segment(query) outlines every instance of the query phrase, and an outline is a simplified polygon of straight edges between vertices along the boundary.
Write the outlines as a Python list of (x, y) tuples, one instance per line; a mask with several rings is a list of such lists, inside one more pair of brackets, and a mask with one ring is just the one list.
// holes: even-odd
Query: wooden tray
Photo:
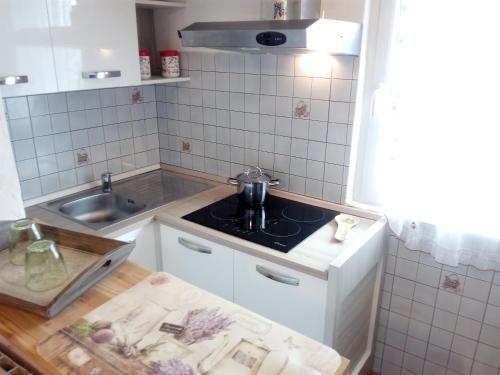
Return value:
[(125, 261), (135, 246), (135, 242), (129, 243), (81, 233), (50, 226), (39, 223), (45, 239), (51, 239), (57, 244), (65, 261), (69, 276), (68, 280), (62, 285), (54, 289), (43, 292), (34, 292), (27, 289), (24, 284), (24, 267), (12, 265), (9, 261), (7, 240), (8, 234), (8, 223), (4, 222), (0, 227), (0, 303), (14, 306), (50, 318), (56, 315), (88, 289)]

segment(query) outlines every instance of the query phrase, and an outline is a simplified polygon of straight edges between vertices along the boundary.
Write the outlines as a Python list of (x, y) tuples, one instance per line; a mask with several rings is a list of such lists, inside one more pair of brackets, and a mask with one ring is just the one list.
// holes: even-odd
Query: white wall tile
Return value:
[(276, 76), (261, 75), (260, 92), (261, 94), (266, 95), (276, 95), (276, 84), (277, 84), (276, 80)]
[(311, 103), (310, 112), (310, 120), (324, 121), (328, 121), (329, 114), (329, 103), (328, 101), (320, 100), (316, 100), (312, 99), (310, 103)]
[(260, 99), (259, 95), (249, 94), (245, 94), (245, 110), (246, 112), (255, 113), (259, 113)]
[(9, 124), (11, 141), (13, 141), (31, 138), (33, 137), (33, 133), (30, 118), (21, 118), (19, 119), (9, 120)]
[(418, 283), (417, 282), (415, 289), (414, 296), (414, 300), (434, 307), (435, 303), (437, 294), (437, 289)]
[(313, 78), (312, 81), (311, 98), (314, 99), (325, 100), (329, 100), (330, 98), (330, 87), (331, 81), (330, 79), (320, 78)]
[(260, 74), (260, 55), (258, 54), (245, 54), (244, 60), (245, 68), (245, 73), (256, 74)]
[(309, 141), (308, 150), (308, 159), (323, 162), (325, 159), (326, 145), (327, 144), (323, 142)]
[(276, 96), (260, 95), (260, 102), (259, 106), (260, 110), (259, 109), (260, 114), (275, 115), (276, 111)]
[(471, 375), (497, 375), (498, 369), (485, 365), (479, 362), (474, 362), (472, 368)]
[(45, 115), (49, 114), (49, 109), (47, 97), (46, 95), (36, 95), (34, 96), (28, 96), (28, 104), (31, 117)]
[(463, 336), (476, 340), (479, 338), (480, 331), (481, 327), (481, 323), (471, 319), (460, 316), (458, 316), (455, 332)]
[(453, 335), (452, 333), (440, 328), (436, 327), (432, 327), (431, 330), (429, 338), (429, 343), (430, 343), (439, 347), (445, 349), (449, 350), (451, 347), (453, 339)]
[(416, 280), (421, 283), (437, 288), (439, 284), (440, 280), (441, 270), (436, 268), (427, 266), (419, 263), (418, 269), (417, 276)]
[(477, 342), (468, 338), (455, 334), (453, 338), (453, 342), (451, 348), (453, 352), (463, 355), (469, 358), (473, 358), (476, 350)]
[(457, 319), (457, 315), (448, 312), (443, 310), (437, 309), (434, 311), (433, 324), (434, 326), (453, 332), (455, 329), (455, 327)]
[(278, 75), (287, 76), (294, 76), (295, 72), (295, 59), (293, 55), (278, 55), (277, 58), (277, 73)]
[[(40, 173), (41, 176), (51, 174), (58, 172), (58, 169), (56, 157), (55, 153), (50, 155), (44, 156), (38, 158), (38, 165)], [(35, 177), (37, 176), (32, 176)]]
[(292, 97), (293, 96), (294, 84), (294, 77), (284, 76), (277, 76), (277, 95), (282, 96)]
[(486, 302), (488, 299), (490, 288), (490, 283), (469, 277), (466, 277), (463, 293), (464, 296), (484, 302)]
[(343, 79), (332, 79), (331, 90), (330, 96), (332, 101), (339, 102), (351, 102), (351, 87), (352, 81)]
[(228, 72), (229, 70), (229, 54), (225, 53), (216, 53), (215, 56), (215, 70), (218, 72)]
[(6, 98), (5, 101), (9, 119), (16, 119), (29, 117), (29, 113), (28, 102), (26, 97), (15, 97), (13, 98)]
[(427, 345), (424, 341), (408, 336), (405, 348), (407, 352), (412, 354), (421, 358), (424, 358), (425, 356)]
[(486, 308), (486, 304), (466, 297), (462, 297), (459, 312), (460, 315), (479, 321), (483, 321), (484, 313)]
[(37, 159), (32, 158), (34, 159), (28, 159), (20, 161), (16, 163), (18, 174), (20, 181), (28, 180), (31, 179), (35, 178), (39, 176), (39, 171), (37, 161)]
[(415, 301), (413, 301), (411, 314), (411, 318), (428, 324), (431, 324), (433, 316), (434, 311), (433, 307), (426, 304)]
[(243, 54), (238, 54), (234, 53), (236, 54), (230, 54), (229, 56), (229, 60), (230, 72), (235, 73), (244, 73), (245, 63), (245, 58)]
[(277, 116), (288, 117), (292, 117), (292, 98), (288, 97), (282, 97), (278, 96), (277, 98), (276, 96), (276, 114)]
[(479, 343), (477, 347), (475, 358), (478, 361), (484, 364), (492, 366), (498, 368), (500, 367), (500, 350), (484, 344)]
[(395, 271), (396, 275), (397, 275), (410, 280), (415, 280), (417, 274), (418, 264), (418, 263), (401, 258), (398, 258), (396, 264), (396, 269)]
[(340, 102), (336, 102), (332, 101), (331, 103), (330, 101), (329, 112), (329, 121), (331, 122), (347, 124), (349, 123), (349, 113), (350, 107), (349, 103)]
[(299, 194), (305, 194), (305, 178), (300, 176), (290, 175), (289, 190), (291, 192)]

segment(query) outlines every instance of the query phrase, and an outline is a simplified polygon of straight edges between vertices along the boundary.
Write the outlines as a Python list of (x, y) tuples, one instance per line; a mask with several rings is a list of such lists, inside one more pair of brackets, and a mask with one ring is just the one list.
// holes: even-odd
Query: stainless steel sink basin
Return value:
[(52, 210), (83, 224), (94, 229), (99, 229), (128, 218), (134, 215), (145, 208), (147, 204), (123, 196), (112, 192), (110, 193), (100, 193), (79, 197), (74, 197), (70, 200), (66, 199), (51, 202), (46, 207)]
[(95, 230), (104, 230), (122, 221), (155, 209), (176, 200), (185, 198), (210, 188), (213, 185), (175, 175), (163, 170), (157, 170), (128, 178), (114, 183), (112, 193), (104, 193), (101, 187), (97, 187), (48, 202), (41, 203), (38, 207), (48, 210), (55, 214), (59, 215)]

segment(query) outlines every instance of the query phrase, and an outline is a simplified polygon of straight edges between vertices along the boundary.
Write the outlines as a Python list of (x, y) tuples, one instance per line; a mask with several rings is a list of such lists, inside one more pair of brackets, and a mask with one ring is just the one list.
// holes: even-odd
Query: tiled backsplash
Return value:
[(183, 72), (191, 77), (191, 81), (174, 86), (156, 86), (161, 162), (222, 176), (233, 176), (243, 171), (245, 166), (258, 165), (280, 179), (282, 189), (335, 202), (342, 202), (347, 180), (348, 163), (356, 83), (357, 59), (351, 56), (335, 57), (311, 55), (282, 55), (189, 53), (181, 56)]
[(155, 91), (154, 86), (133, 87), (83, 91), (23, 97), (5, 98), (5, 104), (12, 143), (21, 184), (23, 199), (27, 200), (99, 179), (102, 172), (120, 173), (159, 163), (159, 148)]
[(98, 179), (105, 169), (117, 174), (161, 162), (222, 176), (233, 176), (243, 171), (245, 166), (258, 165), (280, 179), (282, 189), (335, 202), (343, 201), (347, 176), (356, 83), (357, 59), (349, 56), (342, 57), (210, 53), (190, 53), (181, 55), (183, 73), (191, 76), (191, 81), (174, 85), (162, 85), (94, 90), (10, 98), (5, 99), (8, 121), (24, 199), (28, 200)]
[(417, 374), (436, 375), (498, 375), (500, 367), (500, 272), (480, 271), (472, 267), (461, 266), (455, 267), (442, 266), (426, 253), (406, 249), (403, 244), (394, 237), (390, 237), (380, 308), (376, 342), (374, 370), (383, 375), (413, 375)]

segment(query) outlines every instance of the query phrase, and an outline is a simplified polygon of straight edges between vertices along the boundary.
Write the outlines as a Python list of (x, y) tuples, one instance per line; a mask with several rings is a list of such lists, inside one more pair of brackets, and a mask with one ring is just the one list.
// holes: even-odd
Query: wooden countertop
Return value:
[[(138, 283), (152, 273), (151, 272), (131, 262), (125, 263), (75, 301), (75, 302), (54, 319), (49, 320), (29, 312), (19, 310), (8, 306), (0, 305), (0, 349), (22, 360), (30, 370), (37, 374), (57, 375), (61, 374), (59, 370), (44, 359), (37, 351), (37, 346), (39, 342), (79, 319), (107, 301)], [(334, 375), (342, 375), (347, 374), (348, 360), (342, 357), (340, 366)]]

